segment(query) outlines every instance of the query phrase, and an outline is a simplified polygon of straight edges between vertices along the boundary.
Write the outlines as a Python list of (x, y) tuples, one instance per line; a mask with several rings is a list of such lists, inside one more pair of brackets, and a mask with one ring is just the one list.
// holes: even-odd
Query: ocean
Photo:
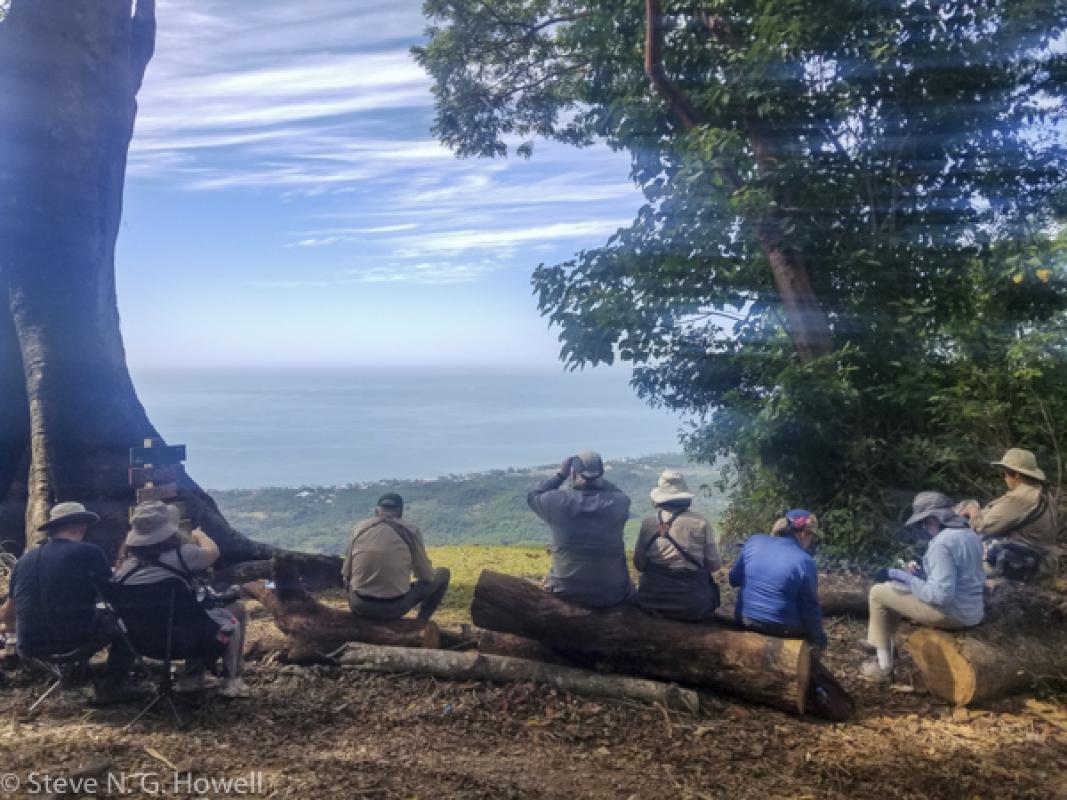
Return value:
[(138, 393), (156, 427), (170, 443), (188, 445), (187, 470), (206, 489), (222, 489), (330, 485), (400, 478), (429, 478), (506, 468), (550, 464), (583, 447), (596, 448), (608, 459), (679, 451), (680, 418), (642, 403), (628, 385), (628, 374), (620, 370), (593, 370), (584, 372), (392, 371), (377, 370), (149, 369), (132, 369)]

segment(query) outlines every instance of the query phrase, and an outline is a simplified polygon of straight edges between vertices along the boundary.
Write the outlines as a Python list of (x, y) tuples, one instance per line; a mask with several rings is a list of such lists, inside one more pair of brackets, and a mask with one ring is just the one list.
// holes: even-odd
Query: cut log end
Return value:
[(959, 706), (967, 705), (976, 697), (977, 679), (973, 666), (960, 651), (955, 636), (931, 628), (921, 628), (907, 639), (906, 649), (923, 675), (929, 691), (935, 696)]

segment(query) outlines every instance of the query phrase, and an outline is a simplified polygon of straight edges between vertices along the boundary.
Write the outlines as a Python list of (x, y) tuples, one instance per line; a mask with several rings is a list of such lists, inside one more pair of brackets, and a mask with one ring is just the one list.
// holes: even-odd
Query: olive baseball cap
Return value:
[(580, 450), (572, 463), (572, 472), (578, 474), (582, 477), (588, 480), (594, 480), (604, 475), (604, 468), (602, 459), (599, 453), (591, 450)]

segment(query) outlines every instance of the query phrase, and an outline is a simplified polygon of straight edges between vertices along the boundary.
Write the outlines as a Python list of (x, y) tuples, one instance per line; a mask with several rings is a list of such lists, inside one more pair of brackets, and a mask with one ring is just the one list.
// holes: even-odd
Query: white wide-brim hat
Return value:
[(167, 540), (179, 531), (180, 513), (177, 507), (156, 501), (139, 504), (135, 509), (131, 522), (133, 527), (125, 539), (126, 547), (140, 547), (154, 545)]
[(658, 484), (650, 493), (653, 503), (658, 504), (674, 501), (691, 500), (695, 497), (694, 493), (690, 492), (684, 477), (680, 472), (668, 470), (661, 474)]

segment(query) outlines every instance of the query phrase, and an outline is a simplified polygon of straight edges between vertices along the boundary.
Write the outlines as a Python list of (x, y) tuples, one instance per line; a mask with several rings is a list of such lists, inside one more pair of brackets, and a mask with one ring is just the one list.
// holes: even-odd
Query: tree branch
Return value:
[(670, 109), (687, 131), (695, 129), (700, 123), (697, 110), (687, 96), (675, 86), (666, 74), (662, 63), (663, 47), (663, 18), (660, 0), (646, 0), (646, 26), (645, 71), (657, 92), (665, 99)]

